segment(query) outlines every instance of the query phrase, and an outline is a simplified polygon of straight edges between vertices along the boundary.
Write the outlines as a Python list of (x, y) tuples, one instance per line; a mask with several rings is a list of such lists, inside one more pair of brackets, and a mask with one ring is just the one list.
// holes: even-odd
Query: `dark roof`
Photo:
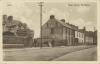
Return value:
[(62, 20), (53, 19), (49, 19), (47, 22), (52, 20), (58, 22), (65, 27), (75, 30), (78, 30), (78, 27), (74, 25), (67, 23), (60, 21)]
[(13, 26), (17, 25), (16, 26), (20, 23), (22, 23), (22, 22), (18, 20), (14, 20), (13, 19), (12, 24), (9, 24), (8, 20), (6, 23), (5, 21), (6, 26), (12, 26), (15, 25)]
[(12, 36), (14, 36), (14, 33), (10, 32), (11, 31), (9, 31), (3, 32), (3, 35)]
[(91, 31), (85, 31), (85, 35), (91, 37), (93, 37), (93, 32)]
[(19, 23), (23, 23), (21, 21), (17, 20), (13, 20), (12, 24), (14, 25), (18, 25)]
[(78, 31), (84, 33), (85, 30), (83, 29), (78, 29)]

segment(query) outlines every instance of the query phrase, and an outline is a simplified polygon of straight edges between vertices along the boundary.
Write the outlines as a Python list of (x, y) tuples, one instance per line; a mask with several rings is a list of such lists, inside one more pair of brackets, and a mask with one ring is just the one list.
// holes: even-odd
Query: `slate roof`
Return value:
[(18, 26), (19, 22), (20, 23), (22, 22), (18, 20), (14, 20), (10, 23), (6, 21), (5, 25), (6, 23), (6, 26)]
[[(61, 21), (57, 19), (53, 19), (53, 21), (59, 22), (62, 26), (75, 30), (78, 30), (78, 27), (74, 25), (67, 23)], [(50, 19), (46, 22), (51, 21), (51, 19)]]
[(91, 31), (85, 31), (85, 35), (89, 37), (93, 37), (93, 32)]
[(78, 29), (78, 31), (84, 33), (85, 30), (83, 29)]

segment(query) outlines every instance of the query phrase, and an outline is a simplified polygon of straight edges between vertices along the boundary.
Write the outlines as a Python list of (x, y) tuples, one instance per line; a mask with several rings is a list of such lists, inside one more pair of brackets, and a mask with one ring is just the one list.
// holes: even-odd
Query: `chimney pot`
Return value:
[(50, 15), (50, 19), (54, 19), (56, 17), (54, 15)]
[(65, 19), (61, 19), (61, 21), (65, 23)]
[(8, 16), (8, 20), (11, 21), (13, 20), (13, 16)]
[(7, 15), (3, 15), (3, 20), (7, 20)]

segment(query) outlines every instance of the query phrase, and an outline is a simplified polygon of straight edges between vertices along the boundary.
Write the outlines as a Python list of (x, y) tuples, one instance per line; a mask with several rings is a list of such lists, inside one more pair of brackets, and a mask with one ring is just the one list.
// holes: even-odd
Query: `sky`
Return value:
[[(63, 19), (67, 20), (65, 21), (68, 22), (77, 26), (79, 26), (80, 29), (84, 27), (85, 26), (86, 26), (86, 30), (89, 31), (94, 31), (94, 27), (97, 28), (97, 16), (96, 18), (97, 14), (96, 3), (91, 3), (93, 2), (89, 3), (85, 2), (86, 3), (76, 2), (77, 3), (69, 2), (57, 2), (59, 3), (55, 2), (44, 2), (43, 5), (43, 18), (42, 22), (43, 24), (48, 20), (50, 15), (55, 15), (55, 16), (58, 20)], [(13, 2), (5, 2), (3, 5), (3, 14), (7, 14), (8, 16), (10, 15), (14, 16), (14, 19), (19, 20), (25, 23), (27, 23), (28, 27), (33, 30), (34, 30), (35, 34), (35, 37), (39, 37), (40, 31), (40, 11), (39, 2), (17, 2), (19, 3)]]

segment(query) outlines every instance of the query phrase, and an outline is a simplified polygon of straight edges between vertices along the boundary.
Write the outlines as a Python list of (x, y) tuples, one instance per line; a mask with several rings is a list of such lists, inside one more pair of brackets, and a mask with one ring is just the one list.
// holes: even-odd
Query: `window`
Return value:
[(54, 34), (54, 30), (55, 29), (51, 28), (51, 34)]
[(79, 37), (81, 38), (81, 33), (79, 33)]
[(47, 22), (47, 26), (48, 28), (48, 24)]
[(80, 37), (80, 33), (78, 33), (78, 37)]
[(81, 34), (79, 32), (79, 37), (81, 37)]
[(76, 33), (77, 35), (78, 38), (78, 32)]
[(58, 27), (58, 23), (56, 21), (56, 27)]
[(67, 27), (66, 29), (66, 35), (67, 33)]
[(83, 35), (82, 33), (82, 37), (83, 39)]

